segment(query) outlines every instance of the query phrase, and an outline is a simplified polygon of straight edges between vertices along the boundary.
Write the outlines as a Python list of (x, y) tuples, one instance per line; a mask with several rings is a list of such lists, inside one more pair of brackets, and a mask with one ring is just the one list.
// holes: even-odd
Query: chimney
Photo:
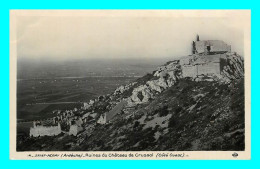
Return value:
[(197, 33), (196, 41), (201, 41), (199, 39), (199, 35)]
[(192, 43), (192, 54), (195, 54), (196, 49), (196, 45), (194, 41)]

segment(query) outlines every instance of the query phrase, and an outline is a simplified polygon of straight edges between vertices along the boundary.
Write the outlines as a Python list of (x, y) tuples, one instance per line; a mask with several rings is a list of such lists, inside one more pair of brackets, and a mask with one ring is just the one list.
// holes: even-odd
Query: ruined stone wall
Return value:
[(182, 68), (182, 76), (185, 77), (192, 77), (193, 78), (197, 76), (197, 65), (183, 65)]
[(212, 63), (207, 63), (199, 65), (197, 65), (197, 75), (220, 75), (220, 63), (214, 63), (210, 62)]
[(70, 126), (69, 135), (73, 135), (76, 136), (79, 132), (83, 130), (83, 128), (79, 126), (78, 126), (75, 124)]
[(196, 41), (195, 43), (196, 53), (204, 53), (205, 51), (206, 41)]
[(195, 55), (187, 57), (184, 57), (182, 61), (182, 58), (179, 63), (180, 63), (182, 72), (182, 77), (188, 77), (195, 78), (199, 76), (213, 76), (226, 82), (229, 82), (230, 80), (242, 78), (244, 76), (244, 72), (243, 61), (242, 57), (234, 53), (224, 53), (226, 54), (205, 55)]
[(221, 72), (221, 69), (220, 60), (222, 56), (222, 54), (218, 54), (214, 55), (210, 55), (196, 56), (186, 57), (180, 60), (180, 63), (182, 67), (182, 76), (184, 77), (188, 77), (195, 78), (196, 76), (203, 75), (214, 75), (219, 76)]
[(224, 56), (224, 54), (217, 54), (213, 55), (201, 55), (203, 56), (198, 55), (193, 57), (193, 60), (191, 64), (195, 65), (196, 64), (203, 64), (211, 62), (218, 63), (220, 62), (220, 58)]
[(36, 137), (41, 136), (52, 136), (57, 135), (61, 133), (61, 129), (60, 125), (56, 126), (53, 126), (49, 127), (43, 126), (39, 126), (31, 127), (30, 130), (30, 136)]
[[(231, 52), (231, 46), (226, 44), (226, 43), (220, 40), (208, 40), (206, 41), (196, 41), (195, 44), (195, 49), (196, 53), (200, 53), (198, 54), (204, 53), (206, 54), (208, 52)], [(210, 51), (208, 51), (207, 46), (211, 47), (210, 48)]]
[(232, 46), (228, 45), (222, 41), (216, 40), (210, 40), (207, 45), (211, 46), (211, 52), (223, 52), (221, 51), (231, 52), (231, 47)]

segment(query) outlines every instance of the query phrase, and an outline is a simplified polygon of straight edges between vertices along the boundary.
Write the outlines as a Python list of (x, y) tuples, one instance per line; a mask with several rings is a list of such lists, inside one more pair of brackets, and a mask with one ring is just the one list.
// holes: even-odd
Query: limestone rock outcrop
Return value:
[(125, 91), (131, 89), (129, 88), (136, 84), (136, 82), (134, 82), (129, 84), (128, 84), (124, 86), (122, 85), (117, 88), (114, 92), (114, 95), (117, 95), (123, 93)]
[(233, 80), (243, 78), (244, 76), (244, 62), (241, 56), (240, 56), (235, 53), (229, 53), (225, 56), (227, 56), (227, 64), (223, 66), (222, 74), (221, 74), (223, 79), (229, 82)]
[[(145, 102), (149, 101), (150, 98), (153, 98), (153, 94), (149, 87), (146, 85), (142, 85), (138, 87), (133, 90), (131, 98), (134, 102), (139, 103)], [(140, 97), (139, 95), (140, 93)]]
[(173, 61), (164, 66), (159, 67), (157, 71), (154, 74), (154, 76), (159, 77), (158, 79), (154, 80), (147, 81), (145, 85), (141, 85), (134, 89), (131, 96), (128, 99), (128, 106), (133, 106), (137, 104), (141, 104), (147, 102), (155, 97), (155, 95), (162, 92), (169, 87), (170, 87), (176, 83), (179, 78), (181, 78), (181, 68), (178, 63), (180, 62), (178, 61)]
[[(128, 101), (128, 106), (133, 106), (137, 104), (141, 104), (147, 102), (155, 97), (155, 95), (162, 92), (168, 88), (174, 85), (179, 79), (184, 78), (189, 78), (195, 81), (219, 81), (225, 83), (229, 83), (233, 80), (243, 78), (244, 76), (244, 63), (243, 58), (235, 53), (221, 53), (223, 54), (201, 55), (192, 55), (181, 58), (177, 60), (171, 61), (164, 65), (159, 67), (154, 73), (153, 76), (158, 78), (158, 79), (147, 81), (145, 85), (141, 85), (135, 88), (134, 89), (131, 96), (127, 99)], [(115, 91), (118, 92), (124, 91), (128, 89), (127, 87), (120, 87)]]

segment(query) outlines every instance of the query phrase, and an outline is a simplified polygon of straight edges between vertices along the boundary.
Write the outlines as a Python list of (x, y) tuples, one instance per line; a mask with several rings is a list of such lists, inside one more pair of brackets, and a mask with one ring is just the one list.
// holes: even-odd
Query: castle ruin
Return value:
[(53, 136), (57, 135), (61, 133), (61, 127), (59, 123), (58, 124), (57, 126), (44, 126), (38, 123), (34, 122), (33, 123), (33, 127), (30, 128), (30, 136), (34, 137), (43, 136)]
[(192, 50), (192, 54), (206, 54), (204, 55), (213, 54), (218, 54), (222, 53), (231, 52), (231, 45), (227, 45), (224, 41), (220, 40), (204, 40), (200, 41), (199, 36), (198, 34), (196, 40), (197, 41), (193, 41)]
[(182, 76), (185, 77), (189, 77), (194, 78), (198, 76), (204, 75), (205, 76), (215, 76), (220, 77), (225, 67), (229, 61), (227, 57), (226, 58), (227, 53), (231, 53), (231, 46), (220, 40), (205, 40), (201, 41), (199, 40), (199, 36), (197, 34), (197, 40), (192, 42), (192, 55), (180, 59), (180, 64), (182, 67)]

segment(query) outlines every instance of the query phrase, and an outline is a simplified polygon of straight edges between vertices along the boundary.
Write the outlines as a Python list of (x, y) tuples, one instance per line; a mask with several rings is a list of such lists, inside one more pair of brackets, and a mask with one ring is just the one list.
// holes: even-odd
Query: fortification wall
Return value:
[(182, 76), (185, 77), (192, 77), (193, 78), (197, 76), (197, 65), (186, 65), (182, 66)]
[(216, 54), (214, 55), (208, 55), (196, 56), (194, 57), (192, 62), (190, 63), (194, 65), (198, 64), (202, 64), (211, 62), (218, 63), (220, 62), (220, 58), (225, 54)]
[(197, 75), (220, 75), (220, 63), (205, 63), (207, 64), (197, 65)]
[(214, 75), (219, 76), (221, 73), (221, 64), (225, 64), (226, 63), (222, 60), (221, 62), (221, 58), (224, 57), (225, 54), (217, 54), (215, 55), (210, 55), (196, 56), (186, 57), (180, 60), (180, 64), (182, 68), (182, 76), (185, 77), (189, 77), (193, 78), (200, 75)]
[(50, 126), (52, 127), (41, 126), (31, 127), (30, 130), (30, 136), (36, 137), (41, 136), (52, 136), (57, 135), (61, 133), (61, 129), (60, 125), (56, 126)]

